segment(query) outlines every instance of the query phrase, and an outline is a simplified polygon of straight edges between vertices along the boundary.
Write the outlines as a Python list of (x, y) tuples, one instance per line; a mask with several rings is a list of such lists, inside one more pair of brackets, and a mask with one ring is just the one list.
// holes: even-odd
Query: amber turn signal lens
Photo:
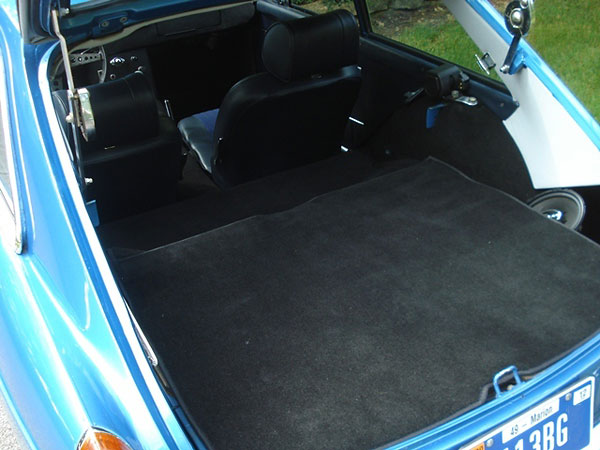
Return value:
[(78, 450), (132, 450), (123, 440), (111, 433), (94, 428), (90, 428), (86, 432), (79, 444)]

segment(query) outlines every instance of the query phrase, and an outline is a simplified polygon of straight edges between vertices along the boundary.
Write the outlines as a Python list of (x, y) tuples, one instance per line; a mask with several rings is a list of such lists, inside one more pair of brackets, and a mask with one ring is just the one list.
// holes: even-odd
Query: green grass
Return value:
[[(481, 54), (481, 52), (457, 22), (453, 20), (440, 24), (433, 25), (424, 23), (405, 28), (404, 30), (394, 35), (393, 39), (426, 52), (430, 53), (462, 66), (473, 70), (479, 73), (483, 73), (476, 62), (475, 54)], [(492, 78), (499, 80), (498, 76), (492, 71)]]
[(596, 120), (600, 122), (600, 3), (596, 0), (541, 0), (535, 3), (534, 21), (530, 34), (527, 39), (589, 110)]
[[(582, 102), (596, 119), (600, 122), (600, 5), (597, 0), (538, 0), (535, 5), (534, 23), (527, 39), (531, 44)], [(377, 32), (414, 47), (420, 49), (481, 73), (474, 59), (474, 54), (480, 52), (456, 21), (450, 19), (433, 23), (424, 22), (402, 27), (400, 31), (387, 30), (384, 23), (374, 24)]]

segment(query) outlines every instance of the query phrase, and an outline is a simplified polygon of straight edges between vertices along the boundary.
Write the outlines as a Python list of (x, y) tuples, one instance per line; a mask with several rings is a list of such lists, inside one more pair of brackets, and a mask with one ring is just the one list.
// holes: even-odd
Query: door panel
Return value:
[[(469, 72), (472, 84), (467, 94), (477, 98), (479, 106), (471, 107), (428, 97), (424, 94), (407, 104), (405, 94), (424, 87), (427, 71), (440, 65), (443, 61), (412, 49), (404, 49), (398, 44), (373, 34), (369, 34), (361, 39), (360, 62), (363, 73), (363, 85), (353, 115), (365, 125), (351, 124), (354, 148), (364, 147), (378, 158), (402, 158), (421, 159), (431, 155), (456, 167), (475, 179), (510, 193), (525, 201), (535, 194), (526, 166), (518, 149), (501, 121), (513, 114), (517, 106), (501, 85), (490, 80), (484, 80)], [(442, 104), (446, 105), (441, 109), (435, 126), (431, 129), (425, 125), (428, 108)]]

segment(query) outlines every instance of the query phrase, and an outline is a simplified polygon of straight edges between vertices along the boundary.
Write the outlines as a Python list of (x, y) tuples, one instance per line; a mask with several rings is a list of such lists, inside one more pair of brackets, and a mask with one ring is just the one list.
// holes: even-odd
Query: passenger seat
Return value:
[(200, 163), (220, 187), (225, 188), (277, 172), (311, 163), (331, 156), (339, 151), (347, 121), (357, 97), (361, 81), (360, 69), (356, 66), (358, 55), (359, 35), (356, 20), (349, 11), (339, 10), (331, 13), (273, 24), (267, 31), (262, 50), (262, 57), (266, 72), (255, 74), (239, 81), (226, 95), (219, 109), (196, 114), (180, 121), (178, 126), (186, 146), (196, 154)]

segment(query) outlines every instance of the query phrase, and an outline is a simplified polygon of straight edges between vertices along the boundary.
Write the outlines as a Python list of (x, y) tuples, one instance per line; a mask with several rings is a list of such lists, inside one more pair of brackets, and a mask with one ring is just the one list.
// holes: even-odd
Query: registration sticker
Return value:
[(594, 387), (594, 377), (589, 377), (541, 403), (466, 446), (460, 450), (487, 450), (491, 449), (506, 450), (579, 450), (589, 444), (592, 425), (592, 403)]

